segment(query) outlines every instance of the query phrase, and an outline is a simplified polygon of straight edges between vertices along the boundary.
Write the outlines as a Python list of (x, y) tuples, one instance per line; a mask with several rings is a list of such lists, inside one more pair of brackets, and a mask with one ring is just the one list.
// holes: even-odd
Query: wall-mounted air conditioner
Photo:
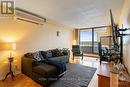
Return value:
[(31, 12), (24, 10), (20, 8), (15, 8), (15, 15), (16, 19), (27, 22), (35, 24), (39, 24), (42, 25), (46, 22), (46, 18), (40, 16)]

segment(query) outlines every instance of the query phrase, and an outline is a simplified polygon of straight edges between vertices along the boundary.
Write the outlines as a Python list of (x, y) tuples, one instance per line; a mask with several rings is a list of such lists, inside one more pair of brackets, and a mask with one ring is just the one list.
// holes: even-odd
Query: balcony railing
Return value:
[[(85, 53), (98, 53), (98, 42), (95, 42), (92, 44), (92, 42), (82, 41), (80, 42), (81, 50)], [(95, 45), (93, 46), (92, 47), (93, 44)]]

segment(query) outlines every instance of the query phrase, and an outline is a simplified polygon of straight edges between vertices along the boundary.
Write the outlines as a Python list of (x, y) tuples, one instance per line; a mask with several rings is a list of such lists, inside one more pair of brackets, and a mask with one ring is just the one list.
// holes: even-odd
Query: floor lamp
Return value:
[(9, 71), (6, 75), (3, 81), (7, 78), (8, 75), (11, 75), (13, 81), (15, 79), (13, 78), (14, 76), (12, 69), (12, 63), (14, 58), (13, 53), (16, 49), (16, 43), (12, 43), (14, 42), (10, 43), (1, 43), (0, 46), (1, 44), (0, 50), (5, 51), (9, 51), (9, 55), (8, 59), (9, 63)]

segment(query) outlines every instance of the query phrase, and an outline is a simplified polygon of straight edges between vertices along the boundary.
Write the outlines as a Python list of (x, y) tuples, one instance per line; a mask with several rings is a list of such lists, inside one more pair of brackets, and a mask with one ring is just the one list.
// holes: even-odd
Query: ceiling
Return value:
[(85, 28), (97, 26), (103, 26), (110, 25), (110, 21), (109, 10), (112, 9), (114, 18), (115, 18), (115, 22), (118, 22), (120, 15), (121, 11), (124, 1), (125, 0), (16, 0), (15, 5), (15, 6), (26, 10), (37, 14), (50, 19), (64, 24), (75, 28)]

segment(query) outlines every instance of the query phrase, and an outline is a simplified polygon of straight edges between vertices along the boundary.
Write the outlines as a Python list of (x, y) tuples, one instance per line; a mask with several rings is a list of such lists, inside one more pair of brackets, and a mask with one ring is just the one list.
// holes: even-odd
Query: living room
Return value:
[[(60, 84), (60, 87), (73, 87), (71, 86), (80, 87), (103, 87), (98, 85), (98, 78), (97, 74), (100, 67), (104, 65), (104, 61), (100, 66), (100, 57), (97, 50), (95, 52), (95, 45), (98, 51), (98, 42), (100, 42), (100, 36), (110, 36), (112, 35), (110, 11), (111, 8), (113, 18), (115, 23), (120, 28), (130, 28), (130, 0), (99, 0), (95, 1), (95, 0), (88, 1), (82, 0), (61, 0), (63, 1), (57, 0), (38, 0), (40, 1), (32, 0), (0, 0), (1, 7), (0, 18), (0, 77), (0, 87), (45, 87), (49, 84), (50, 87), (58, 87)], [(69, 76), (66, 71), (61, 73), (61, 75), (56, 82), (54, 81), (53, 85), (47, 82), (47, 85), (45, 84), (40, 84), (43, 82), (37, 82), (36, 78), (31, 77), (28, 71), (29, 61), (24, 61), (27, 59), (22, 57), (29, 53), (33, 53), (38, 52), (45, 54), (49, 54), (44, 58), (49, 58), (50, 54), (46, 53), (46, 51), (50, 51), (51, 49), (52, 55), (59, 55), (65, 56), (65, 58), (61, 57), (61, 59), (58, 57), (63, 63), (56, 61), (52, 58), (51, 62), (47, 60), (45, 64), (52, 65), (56, 68), (56, 66), (63, 65), (64, 69), (64, 63), (66, 68), (71, 66), (74, 70), (70, 68), (67, 70), (72, 72)], [(130, 57), (129, 53), (130, 49), (130, 39), (129, 35), (123, 37), (123, 55), (122, 59), (123, 59), (122, 63), (126, 68), (129, 74), (130, 72)], [(73, 59), (74, 54), (73, 49), (73, 45), (80, 45), (82, 49), (86, 49), (83, 52), (83, 59), (80, 57), (76, 57)], [(67, 78), (70, 80), (61, 82), (66, 75), (70, 77), (74, 74), (83, 78), (80, 81), (77, 76), (76, 78)], [(88, 51), (89, 47), (84, 47), (84, 44), (81, 42), (87, 39), (90, 42), (87, 46), (91, 44), (89, 52)], [(53, 51), (59, 49), (62, 51), (62, 54), (58, 54)], [(85, 31), (86, 32), (91, 32), (86, 34), (89, 35), (88, 37), (80, 34)], [(75, 66), (71, 65), (71, 63), (80, 65), (80, 67), (75, 69)], [(110, 86), (112, 87), (118, 87), (115, 80), (114, 86)], [(121, 86), (124, 87), (130, 87), (129, 81), (127, 86)], [(35, 73), (42, 71), (38, 71), (40, 67), (39, 66)], [(10, 45), (14, 47), (8, 47), (7, 44), (12, 44)], [(124, 33), (130, 34), (129, 30)], [(73, 80), (72, 83), (67, 83), (71, 80), (69, 79)], [(58, 64), (52, 64), (52, 61)], [(8, 72), (10, 74), (5, 78)], [(13, 71), (14, 76), (11, 75)], [(12, 66), (8, 65), (11, 63)], [(33, 75), (37, 78), (38, 76)], [(63, 60), (66, 58), (66, 61)], [(65, 50), (65, 54), (63, 53)], [(73, 72), (76, 70), (77, 72)], [(11, 72), (10, 71), (11, 66)], [(105, 87), (111, 87), (107, 86)], [(9, 8), (8, 6), (9, 3)], [(12, 10), (11, 8), (12, 5)], [(98, 32), (96, 33), (93, 32)], [(13, 62), (12, 60), (13, 57)], [(49, 67), (51, 66), (46, 66)], [(86, 80), (88, 81), (83, 81)]]

